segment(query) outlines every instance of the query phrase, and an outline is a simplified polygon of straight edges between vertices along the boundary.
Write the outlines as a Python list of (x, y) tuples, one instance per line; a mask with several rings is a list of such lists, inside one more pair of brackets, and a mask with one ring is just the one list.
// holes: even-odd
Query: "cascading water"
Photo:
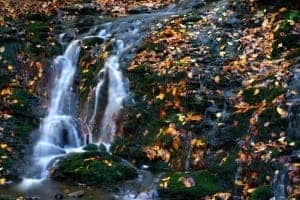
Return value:
[(281, 171), (277, 170), (274, 175), (271, 186), (274, 196), (274, 197), (270, 199), (275, 200), (284, 200), (288, 199), (286, 188), (287, 176), (285, 172), (283, 170)]
[(41, 136), (34, 149), (34, 153), (33, 158), (38, 169), (37, 178), (42, 178), (47, 176), (47, 170), (49, 163), (56, 157), (66, 153), (68, 148), (75, 148), (80, 147), (82, 143), (81, 140), (76, 119), (71, 114), (72, 107), (69, 102), (71, 102), (71, 89), (73, 84), (73, 80), (76, 72), (76, 65), (80, 51), (80, 40), (76, 40), (71, 42), (63, 55), (56, 58), (53, 65), (59, 73), (55, 79), (55, 83), (52, 91), (48, 117), (47, 116), (43, 121), (40, 127)]
[(100, 142), (104, 144), (109, 148), (109, 145), (115, 135), (117, 130), (117, 126), (116, 121), (120, 111), (122, 107), (122, 104), (128, 93), (124, 84), (124, 79), (121, 71), (120, 70), (119, 57), (124, 49), (124, 45), (123, 41), (119, 40), (117, 42), (117, 51), (116, 55), (110, 56), (105, 64), (105, 68), (108, 70), (109, 78), (108, 101), (101, 125), (100, 131), (101, 135), (100, 138)]

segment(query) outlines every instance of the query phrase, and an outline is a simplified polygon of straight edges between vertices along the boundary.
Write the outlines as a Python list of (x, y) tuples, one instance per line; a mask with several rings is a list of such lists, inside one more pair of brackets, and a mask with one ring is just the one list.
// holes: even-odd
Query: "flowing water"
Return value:
[(59, 73), (55, 79), (55, 83), (52, 92), (48, 116), (43, 121), (40, 127), (41, 138), (39, 140), (34, 149), (34, 153), (33, 158), (34, 162), (37, 167), (36, 178), (43, 178), (47, 177), (47, 169), (49, 164), (54, 158), (64, 154), (68, 151), (72, 151), (71, 149), (80, 147), (82, 143), (78, 129), (77, 119), (71, 115), (73, 107), (70, 103), (72, 100), (71, 90), (76, 70), (76, 65), (80, 51), (80, 40), (76, 40), (71, 42), (63, 55), (59, 56), (54, 60), (53, 65), (54, 67)]

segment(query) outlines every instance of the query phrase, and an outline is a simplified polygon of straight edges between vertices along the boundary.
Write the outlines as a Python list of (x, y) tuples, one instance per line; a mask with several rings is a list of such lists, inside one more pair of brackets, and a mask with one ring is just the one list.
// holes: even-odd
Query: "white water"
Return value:
[(270, 199), (272, 200), (284, 200), (288, 199), (286, 191), (286, 175), (283, 171), (279, 171), (277, 170), (274, 175), (271, 185), (272, 191), (274, 195), (275, 196)]
[(43, 121), (40, 126), (40, 138), (34, 149), (33, 159), (38, 171), (36, 175), (39, 178), (45, 178), (48, 174), (47, 169), (50, 163), (53, 159), (66, 153), (68, 148), (77, 148), (81, 146), (81, 139), (78, 131), (76, 119), (70, 115), (68, 109), (72, 109), (69, 102), (71, 99), (71, 89), (73, 84), (73, 80), (76, 72), (76, 65), (80, 51), (80, 40), (75, 40), (69, 44), (64, 54), (55, 58), (53, 65), (58, 74), (55, 79), (55, 81), (51, 96), (48, 116)]
[(105, 69), (108, 69), (109, 78), (108, 97), (108, 101), (102, 121), (100, 125), (100, 141), (98, 142), (105, 144), (108, 148), (113, 139), (116, 134), (117, 128), (117, 120), (119, 116), (119, 113), (122, 108), (123, 102), (128, 96), (126, 87), (124, 83), (124, 78), (120, 70), (119, 57), (122, 52), (124, 48), (124, 44), (121, 40), (117, 40), (117, 51), (116, 55), (110, 56), (105, 64)]

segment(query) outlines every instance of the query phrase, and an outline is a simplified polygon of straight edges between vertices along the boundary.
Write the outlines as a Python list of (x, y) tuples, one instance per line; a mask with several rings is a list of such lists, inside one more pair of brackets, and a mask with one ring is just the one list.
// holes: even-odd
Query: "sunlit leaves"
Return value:
[(288, 116), (288, 112), (281, 108), (282, 107), (277, 107), (276, 109), (278, 113), (279, 113), (282, 118), (286, 118)]

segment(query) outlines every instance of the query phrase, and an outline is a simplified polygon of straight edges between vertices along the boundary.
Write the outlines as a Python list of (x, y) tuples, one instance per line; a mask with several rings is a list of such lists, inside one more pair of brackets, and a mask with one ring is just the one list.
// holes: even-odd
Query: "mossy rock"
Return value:
[(84, 46), (89, 46), (87, 47), (99, 45), (103, 43), (104, 41), (104, 39), (97, 37), (88, 37), (84, 39), (83, 42)]
[[(182, 172), (173, 172), (167, 173), (161, 181), (159, 192), (160, 196), (164, 198), (188, 199), (200, 199), (208, 195), (212, 195), (218, 192), (224, 191), (224, 189), (216, 176), (206, 171), (198, 171), (187, 174)], [(183, 182), (183, 179), (191, 177), (194, 181), (194, 186), (190, 187), (186, 187)]]
[(291, 60), (297, 58), (299, 58), (300, 56), (300, 48), (297, 48), (293, 50), (286, 56), (286, 59)]
[(5, 195), (0, 194), (0, 200), (14, 200), (15, 198)]
[(61, 160), (58, 164), (57, 170), (53, 174), (53, 178), (60, 180), (64, 180), (68, 181), (85, 183), (89, 185), (108, 186), (119, 182), (128, 180), (136, 178), (138, 174), (135, 169), (127, 165), (119, 158), (115, 156), (111, 155), (106, 152), (90, 151), (91, 152), (79, 153), (73, 154)]
[(86, 145), (83, 149), (86, 151), (98, 151), (99, 149), (99, 147), (97, 145), (93, 144), (90, 144)]
[(236, 156), (234, 152), (233, 152), (229, 155), (223, 158), (224, 157), (218, 157), (215, 152), (214, 155), (215, 155), (211, 160), (207, 161), (209, 162), (209, 166), (208, 167), (209, 171), (214, 173), (218, 175), (225, 183), (226, 181), (226, 186), (230, 187), (233, 185), (235, 177), (234, 176), (235, 173), (237, 169), (237, 164), (235, 160)]
[(272, 100), (280, 95), (285, 93), (285, 89), (280, 87), (275, 87), (271, 88), (261, 88), (259, 89), (259, 93), (256, 95), (254, 95), (254, 94), (257, 89), (258, 88), (251, 88), (244, 90), (243, 95), (243, 97), (244, 101), (250, 104), (255, 104), (265, 100), (268, 102), (272, 101)]
[(271, 191), (269, 187), (267, 186), (261, 186), (257, 188), (256, 188), (254, 192), (252, 192), (249, 198), (249, 200), (269, 200), (271, 197)]

